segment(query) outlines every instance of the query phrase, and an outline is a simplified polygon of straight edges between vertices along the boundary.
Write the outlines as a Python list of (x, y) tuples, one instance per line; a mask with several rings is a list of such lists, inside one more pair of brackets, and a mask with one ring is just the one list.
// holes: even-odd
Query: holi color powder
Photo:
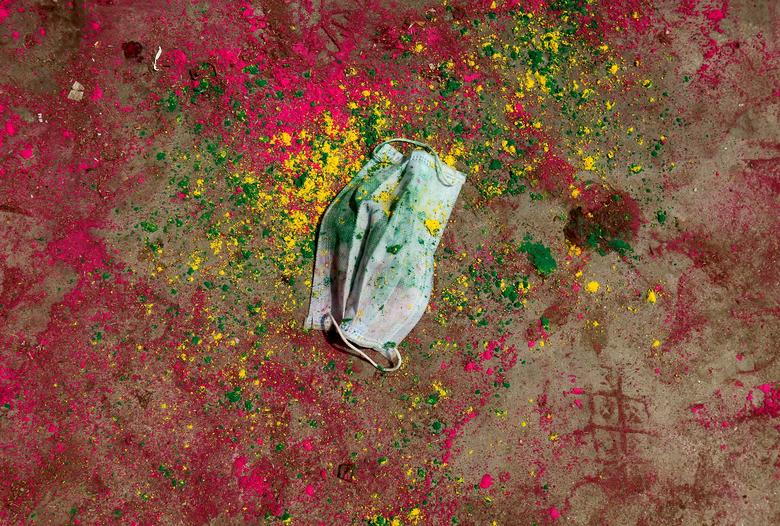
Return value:
[[(0, 0), (0, 520), (0, 524), (120, 524), (127, 525), (288, 524), (311, 525), (778, 524), (780, 471), (780, 237), (780, 167), (778, 6), (770, 0), (240, 0), (236, 1)], [(468, 177), (436, 253), (434, 289), (425, 316), (399, 347), (406, 363), (388, 375), (349, 355), (322, 332), (304, 330), (319, 220), (332, 199), (365, 164), (374, 145), (393, 136), (425, 141)]]

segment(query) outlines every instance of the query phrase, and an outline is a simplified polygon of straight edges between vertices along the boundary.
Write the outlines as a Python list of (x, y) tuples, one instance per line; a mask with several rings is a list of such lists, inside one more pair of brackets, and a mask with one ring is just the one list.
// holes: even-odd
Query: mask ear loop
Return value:
[(384, 146), (393, 142), (399, 142), (411, 144), (422, 148), (428, 151), (434, 158), (434, 163), (437, 177), (444, 186), (452, 186), (454, 183), (454, 178), (450, 176), (445, 176), (441, 161), (436, 151), (428, 144), (413, 140), (401, 138), (392, 138), (379, 143), (372, 152), (372, 157), (375, 157), (379, 150)]
[(346, 346), (370, 363), (377, 369), (383, 372), (390, 372), (398, 370), (402, 363), (402, 358), (400, 353), (396, 347), (394, 350), (397, 358), (397, 362), (393, 367), (389, 368), (384, 367), (378, 364), (372, 359), (362, 350), (351, 343), (346, 337), (342, 331), (339, 324), (329, 311), (329, 316), (333, 325), (336, 329), (337, 332)]

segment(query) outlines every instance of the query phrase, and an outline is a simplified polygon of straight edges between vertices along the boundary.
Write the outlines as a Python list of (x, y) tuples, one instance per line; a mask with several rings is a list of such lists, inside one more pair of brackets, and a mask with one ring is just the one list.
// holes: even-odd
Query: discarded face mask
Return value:
[[(327, 330), (334, 326), (346, 346), (380, 370), (393, 371), (400, 367), (402, 360), (398, 345), (409, 333), (425, 312), (432, 291), (434, 254), (465, 179), (463, 174), (443, 163), (431, 147), (418, 141), (396, 138), (378, 144), (365, 166), (336, 197), (324, 214), (320, 227), (309, 311), (305, 328)], [(382, 354), (393, 365), (387, 368), (379, 365), (359, 347), (372, 349)], [(407, 157), (391, 146), (392, 141), (420, 146)]]

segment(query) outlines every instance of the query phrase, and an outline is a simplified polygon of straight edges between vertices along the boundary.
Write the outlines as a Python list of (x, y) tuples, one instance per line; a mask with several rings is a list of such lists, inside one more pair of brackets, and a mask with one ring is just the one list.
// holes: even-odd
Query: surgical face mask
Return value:
[[(326, 330), (334, 327), (347, 346), (380, 370), (393, 371), (399, 368), (402, 360), (398, 346), (422, 317), (427, 307), (433, 284), (434, 254), (465, 179), (464, 175), (441, 162), (437, 154), (428, 145), (405, 139), (391, 139), (377, 146), (366, 164), (333, 201), (323, 216), (320, 227), (309, 311), (305, 327)], [(380, 352), (391, 363), (392, 367), (381, 367), (360, 347)], [(405, 156), (391, 146), (391, 142), (402, 142), (422, 147)]]

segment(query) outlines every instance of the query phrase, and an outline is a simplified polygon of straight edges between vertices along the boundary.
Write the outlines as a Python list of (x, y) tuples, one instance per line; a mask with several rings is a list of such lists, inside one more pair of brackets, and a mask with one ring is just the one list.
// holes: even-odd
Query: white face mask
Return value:
[[(380, 370), (395, 371), (401, 366), (401, 356), (397, 346), (409, 333), (425, 312), (432, 291), (434, 255), (451, 212), (465, 179), (463, 174), (442, 163), (431, 147), (419, 142), (399, 138), (386, 141), (377, 146), (368, 162), (332, 202), (321, 220), (312, 287), (312, 295), (306, 328), (327, 329), (334, 326), (347, 346)], [(379, 365), (357, 346), (377, 350), (394, 365), (388, 368)], [(414, 151), (406, 157), (391, 146), (390, 142), (405, 142), (427, 149)]]

